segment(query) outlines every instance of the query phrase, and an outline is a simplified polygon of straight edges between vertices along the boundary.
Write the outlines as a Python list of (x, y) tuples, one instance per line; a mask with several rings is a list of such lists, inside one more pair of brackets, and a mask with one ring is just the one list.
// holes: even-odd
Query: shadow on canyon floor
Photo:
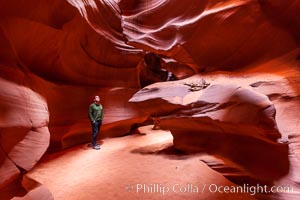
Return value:
[[(199, 161), (202, 161), (214, 170), (220, 173), (229, 180), (239, 185), (247, 184), (252, 185), (273, 185), (273, 183), (281, 177), (288, 173), (289, 169), (288, 152), (287, 146), (282, 146), (274, 148), (269, 148), (270, 146), (262, 143), (258, 149), (260, 150), (264, 149), (268, 149), (268, 152), (260, 152), (265, 155), (261, 157), (255, 155), (257, 151), (252, 152), (255, 154), (250, 153), (251, 149), (244, 148), (239, 152), (237, 149), (235, 155), (222, 155), (217, 152), (213, 152), (212, 149), (206, 146), (200, 151), (190, 153), (177, 149), (173, 144), (169, 143), (170, 144), (153, 145), (149, 145), (139, 148), (131, 150), (131, 153), (135, 153), (145, 155), (160, 155), (165, 157), (169, 159), (178, 160), (184, 160), (189, 159), (195, 156), (199, 156)], [(258, 178), (257, 174), (251, 174), (255, 172), (244, 170), (247, 169), (247, 164), (250, 165), (249, 162), (252, 162), (251, 165), (255, 164), (256, 168), (260, 168), (260, 171), (266, 173), (266, 177), (260, 177)], [(215, 160), (211, 161), (210, 159), (206, 160), (207, 154), (215, 156)], [(235, 157), (241, 152), (243, 156)], [(269, 169), (276, 165), (280, 165), (280, 167), (274, 167), (273, 169)], [(280, 155), (276, 149), (276, 148), (280, 148)], [(227, 142), (233, 139), (230, 137)], [(270, 157), (270, 160), (264, 160)], [(233, 149), (235, 146), (231, 144)], [(286, 151), (282, 151), (282, 149), (286, 149)], [(201, 156), (201, 155), (203, 155), (203, 160)], [(241, 160), (245, 160), (242, 163)], [(222, 160), (222, 162), (218, 161)]]

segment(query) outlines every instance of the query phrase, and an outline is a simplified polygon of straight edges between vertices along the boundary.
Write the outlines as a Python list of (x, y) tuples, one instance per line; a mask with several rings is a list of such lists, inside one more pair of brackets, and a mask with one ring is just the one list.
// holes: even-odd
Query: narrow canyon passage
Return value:
[[(293, 200), (300, 199), (300, 17), (300, 0), (186, 0), (51, 0), (0, 0), (0, 189), (0, 200), (29, 200), (168, 199), (234, 199)], [(273, 191), (257, 192), (257, 188), (235, 191), (249, 183), (253, 186), (275, 187)], [(285, 187), (295, 190), (290, 192), (280, 190), (276, 192), (276, 187)], [(91, 130), (94, 136), (92, 149), (88, 144), (91, 140)], [(97, 128), (101, 123), (101, 131), (97, 139)], [(97, 150), (96, 138), (101, 144), (101, 149)], [(152, 130), (152, 123), (159, 130)]]

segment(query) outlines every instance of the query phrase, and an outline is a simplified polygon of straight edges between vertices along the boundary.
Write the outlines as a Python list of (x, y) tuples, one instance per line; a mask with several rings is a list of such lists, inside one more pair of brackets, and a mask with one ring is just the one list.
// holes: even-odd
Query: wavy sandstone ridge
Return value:
[[(231, 70), (259, 60), (277, 56), (289, 49), (294, 48), (294, 42), (290, 34), (280, 27), (274, 25), (265, 14), (259, 1), (254, 0), (244, 1), (231, 0), (225, 1), (200, 1), (195, 0), (183, 1), (170, 1), (153, 0), (146, 3), (134, 4), (127, 4), (128, 1), (123, 0), (121, 6), (124, 15), (123, 20), (123, 26), (124, 32), (129, 44), (141, 48), (159, 53), (173, 58), (184, 63), (187, 63), (198, 70), (205, 70), (224, 69)], [(268, 9), (271, 3), (266, 1), (263, 8)], [(294, 3), (295, 6), (299, 7), (299, 3)], [(291, 6), (286, 2), (285, 7)]]
[(239, 165), (253, 177), (260, 179), (275, 179), (287, 173), (289, 167), (287, 145), (277, 143), (277, 139), (281, 137), (275, 121), (275, 106), (263, 95), (235, 84), (212, 84), (206, 88), (191, 90), (196, 80), (201, 78), (193, 77), (194, 80), (185, 79), (182, 83), (152, 85), (136, 93), (130, 101), (136, 104), (156, 119), (158, 126), (164, 129), (170, 130), (174, 138), (174, 144), (175, 148), (188, 152), (207, 152), (221, 156), (233, 161)]
[[(149, 123), (149, 114), (141, 112), (139, 108), (127, 101), (141, 89), (141, 85), (149, 78), (151, 83), (157, 82), (156, 75), (145, 62), (145, 52), (151, 52), (158, 56), (161, 67), (170, 71), (179, 79), (193, 76), (197, 84), (204, 77), (211, 85), (202, 91), (189, 91), (187, 86), (172, 86), (172, 90), (164, 89), (163, 85), (157, 84), (158, 91), (163, 91), (159, 98), (163, 99), (167, 95), (174, 96), (174, 102), (147, 99), (148, 101), (163, 105), (160, 111), (170, 117), (184, 108), (184, 116), (180, 112), (181, 118), (161, 118), (162, 126), (173, 130), (176, 146), (185, 149), (200, 150), (188, 138), (176, 139), (186, 134), (181, 123), (172, 128), (174, 121), (189, 121), (192, 115), (196, 123), (192, 130), (195, 141), (210, 144), (205, 150), (225, 157), (247, 169), (241, 169), (246, 175), (264, 172), (269, 164), (263, 160), (267, 157), (277, 163), (278, 167), (266, 174), (265, 180), (274, 176), (279, 179), (284, 174), (291, 176), (292, 184), (296, 184), (298, 179), (298, 132), (299, 62), (299, 36), (300, 18), (298, 14), (300, 7), (300, 0), (283, 1), (279, 0), (230, 0), (222, 1), (208, 0), (204, 1), (192, 0), (185, 1), (165, 0), (103, 0), (99, 1), (69, 0), (40, 1), (36, 0), (0, 1), (0, 101), (1, 116), (0, 121), (0, 160), (1, 188), (9, 188), (10, 183), (19, 182), (18, 175), (32, 169), (50, 145), (50, 150), (65, 148), (90, 141), (90, 128), (86, 112), (93, 95), (100, 95), (105, 108), (105, 120), (102, 129), (102, 137), (113, 137), (126, 135), (140, 124)], [(258, 165), (262, 167), (260, 172), (257, 166), (247, 166), (240, 154), (230, 156), (234, 148), (246, 147), (252, 143), (258, 146), (257, 152), (263, 151), (269, 153), (257, 161), (247, 149), (242, 150)], [(226, 134), (225, 144), (231, 144), (243, 140), (243, 146), (228, 148), (210, 141), (212, 136), (220, 139)], [(210, 98), (212, 93), (229, 91), (231, 101)], [(205, 97), (211, 99), (203, 102), (189, 94), (201, 94), (214, 88), (218, 88)], [(241, 113), (252, 113), (252, 120), (245, 120), (241, 124), (236, 118)], [(281, 133), (289, 143), (289, 155), (285, 145), (277, 143)], [(154, 113), (156, 106), (148, 105), (144, 107), (150, 113)], [(182, 97), (192, 104), (177, 104)], [(211, 132), (201, 139), (196, 132)], [(225, 109), (234, 109), (235, 116)], [(214, 130), (216, 125), (226, 131)], [(237, 81), (231, 85), (225, 84), (233, 80)], [(250, 102), (244, 101), (249, 97), (253, 98)], [(219, 69), (228, 71), (218, 74)], [(266, 72), (271, 78), (266, 81)], [(22, 188), (23, 195), (28, 190)], [(256, 100), (261, 98), (262, 105)], [(208, 116), (213, 112), (217, 116)], [(204, 129), (200, 124), (207, 125)], [(273, 149), (272, 153), (266, 149)], [(270, 101), (263, 95), (267, 95)]]
[[(0, 104), (1, 111), (0, 132), (0, 142), (1, 150), (0, 148), (1, 159), (0, 174), (1, 176), (0, 187), (4, 188), (21, 175), (25, 171), (31, 170), (43, 155), (49, 146), (50, 134), (48, 129), (49, 117), (48, 108), (44, 98), (43, 98), (38, 94), (30, 89), (5, 80), (1, 78), (0, 80), (2, 87), (0, 94), (1, 103)], [(18, 194), (17, 190), (14, 194)]]
[[(215, 72), (196, 76), (176, 82), (157, 83), (144, 88), (134, 95), (130, 101), (138, 106), (156, 122), (156, 126), (168, 130), (172, 133), (174, 148), (189, 153), (209, 153), (215, 157), (204, 156), (201, 160), (214, 169), (235, 183), (242, 184), (246, 183), (253, 184), (261, 183), (280, 186), (285, 185), (292, 187), (295, 193), (272, 194), (273, 199), (293, 199), (299, 190), (298, 186), (299, 178), (299, 163), (298, 154), (299, 132), (297, 128), (299, 124), (299, 101), (300, 91), (298, 86), (300, 74), (298, 58), (300, 51), (296, 50), (282, 57), (257, 65), (252, 65), (250, 69), (239, 72), (230, 73), (224, 72)], [(260, 198), (272, 198), (267, 195)], [(204, 84), (203, 80), (208, 84)]]

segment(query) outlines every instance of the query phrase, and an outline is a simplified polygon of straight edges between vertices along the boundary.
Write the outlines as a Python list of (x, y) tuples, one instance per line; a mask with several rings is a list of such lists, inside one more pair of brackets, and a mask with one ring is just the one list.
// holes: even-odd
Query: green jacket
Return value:
[(91, 121), (91, 122), (98, 121), (102, 121), (103, 119), (103, 108), (101, 104), (98, 105), (94, 103), (92, 103), (89, 107), (88, 115)]

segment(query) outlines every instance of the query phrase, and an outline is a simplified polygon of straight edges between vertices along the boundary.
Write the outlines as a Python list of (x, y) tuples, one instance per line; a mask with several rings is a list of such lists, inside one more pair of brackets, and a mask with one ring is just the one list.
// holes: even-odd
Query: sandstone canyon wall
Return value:
[[(296, 164), (290, 165), (291, 159), (297, 164), (297, 139), (300, 133), (296, 132), (299, 107), (299, 41), (300, 18), (297, 12), (300, 8), (300, 0), (222, 0), (189, 0), (185, 1), (173, 0), (107, 0), (103, 1), (63, 0), (46, 1), (30, 0), (0, 0), (0, 6), (0, 101), (1, 116), (0, 121), (0, 172), (1, 178), (0, 187), (8, 191), (12, 182), (20, 180), (21, 175), (33, 167), (47, 150), (65, 148), (89, 141), (90, 128), (87, 116), (87, 108), (94, 95), (100, 95), (104, 108), (105, 117), (102, 132), (102, 137), (114, 137), (128, 134), (136, 126), (147, 121), (150, 117), (175, 116), (179, 113), (186, 125), (179, 127), (172, 126), (174, 118), (161, 118), (161, 127), (172, 131), (174, 135), (174, 145), (183, 150), (198, 150), (201, 143), (209, 144), (205, 150), (235, 162), (244, 170), (244, 174), (251, 176), (266, 172), (270, 167), (264, 159), (268, 157), (279, 166), (264, 178), (274, 177), (279, 178), (293, 169), (292, 181), (297, 182)], [(187, 85), (176, 86), (180, 81), (164, 90), (164, 84), (156, 86), (158, 91), (146, 90), (153, 96), (145, 98), (142, 105), (143, 109), (127, 101), (141, 89), (142, 74), (147, 68), (143, 59), (146, 52), (151, 52), (160, 56), (162, 67), (172, 72), (179, 80), (193, 75), (191, 83), (188, 78), (185, 83), (192, 84), (204, 78), (211, 84), (208, 88), (194, 92), (189, 91)], [(228, 149), (212, 141), (211, 137), (221, 139), (225, 137), (226, 145), (242, 142), (248, 148), (255, 144), (258, 148), (257, 152), (252, 154), (245, 149), (235, 156), (229, 156), (238, 145)], [(36, 184), (28, 184), (25, 179), (20, 195), (30, 195), (30, 191), (46, 189)], [(276, 140), (283, 136), (292, 140), (293, 146), (280, 143)], [(224, 92), (229, 95), (224, 99), (215, 99), (213, 94)], [(244, 153), (253, 159), (253, 166), (247, 164), (243, 158)], [(255, 154), (266, 150), (266, 155), (259, 160), (255, 160)], [(195, 139), (192, 144), (184, 135), (190, 132)], [(251, 119), (237, 120), (250, 112)], [(225, 131), (213, 131), (213, 126), (222, 127)], [(288, 157), (288, 149), (293, 149), (294, 154)], [(182, 105), (181, 99), (186, 99), (190, 103)], [(203, 99), (197, 97), (205, 94), (207, 90), (208, 95)], [(198, 137), (200, 132), (206, 132), (206, 136)], [(189, 119), (190, 115), (194, 117), (195, 121)], [(169, 103), (170, 99), (175, 98), (174, 102)], [(232, 85), (223, 85), (232, 81)], [(186, 129), (194, 124), (193, 129)], [(160, 109), (161, 113), (154, 113)], [(292, 111), (286, 109), (293, 107)]]

